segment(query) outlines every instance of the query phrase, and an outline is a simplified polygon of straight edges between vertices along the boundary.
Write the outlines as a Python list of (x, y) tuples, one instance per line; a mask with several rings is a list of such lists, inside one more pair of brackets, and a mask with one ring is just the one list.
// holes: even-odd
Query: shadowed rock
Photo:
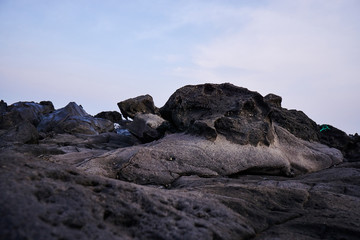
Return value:
[(264, 101), (272, 107), (281, 108), (282, 97), (281, 99), (281, 97), (274, 94), (269, 94), (264, 97)]
[[(13, 127), (18, 124), (24, 121), (28, 121), (35, 126), (37, 126), (41, 120), (42, 116), (51, 112), (54, 111), (54, 107), (52, 103), (48, 101), (45, 101), (40, 103), (28, 102), (18, 102), (11, 105), (6, 108), (6, 112), (3, 112), (0, 124), (0, 129), (7, 129)], [(3, 108), (4, 110), (4, 103)]]
[(34, 143), (38, 143), (39, 137), (38, 131), (37, 130), (33, 124), (32, 124), (28, 121), (23, 121), (1, 133), (0, 131), (0, 145), (4, 146), (9, 145), (16, 143), (27, 143), (31, 144)]
[(122, 121), (122, 117), (120, 113), (116, 111), (105, 111), (101, 112), (94, 116), (96, 118), (101, 118), (106, 119), (114, 123), (120, 123)]
[(51, 113), (43, 117), (37, 128), (39, 131), (46, 132), (53, 131), (57, 133), (74, 133), (93, 134), (97, 134), (105, 132), (113, 131), (114, 127), (112, 122), (108, 120), (99, 118), (94, 118), (86, 113), (84, 109), (73, 102), (71, 102), (66, 106)]
[(127, 129), (144, 143), (153, 141), (163, 137), (167, 122), (159, 116), (154, 114), (136, 114), (133, 121), (131, 122), (127, 125)]
[(158, 111), (154, 104), (153, 99), (150, 95), (146, 94), (148, 95), (144, 95), (133, 98), (128, 99), (124, 101), (118, 102), (118, 106), (121, 112), (125, 119), (129, 119), (127, 118), (129, 117), (133, 119), (137, 113), (146, 113), (157, 114)]
[[(107, 155), (92, 159), (92, 166), (107, 177), (119, 177), (125, 180), (143, 184), (169, 184), (181, 176), (196, 175), (203, 177), (234, 176), (249, 172), (256, 174), (264, 174), (288, 176), (292, 176), (324, 169), (341, 162), (343, 157), (339, 150), (317, 143), (312, 143), (298, 139), (281, 127), (276, 127), (276, 137), (273, 144), (269, 146), (240, 145), (229, 141), (225, 138), (219, 136), (214, 142), (198, 137), (185, 134), (172, 134), (146, 146), (135, 146), (130, 148), (115, 150)], [(115, 168), (111, 169), (105, 167), (112, 164)]]

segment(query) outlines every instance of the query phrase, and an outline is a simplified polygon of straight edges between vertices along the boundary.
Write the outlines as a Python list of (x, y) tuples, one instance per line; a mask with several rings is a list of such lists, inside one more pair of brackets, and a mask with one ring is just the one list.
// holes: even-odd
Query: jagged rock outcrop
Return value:
[(124, 111), (134, 121), (121, 121), (113, 132), (113, 121), (105, 120), (114, 116), (106, 113), (97, 118), (91, 116), (74, 102), (61, 109), (54, 110), (51, 102), (13, 104), (9, 106), (4, 102), (0, 102), (0, 168), (0, 239), (126, 239), (357, 239), (360, 233), (360, 157), (360, 139), (359, 135), (350, 136), (328, 124), (325, 130), (300, 111), (281, 108), (281, 97), (271, 94), (264, 97), (257, 93), (229, 84), (206, 84), (194, 86), (186, 86), (176, 91), (159, 113), (148, 96), (131, 99)]
[[(360, 143), (358, 138), (349, 136), (344, 132), (328, 124), (326, 125), (318, 125), (305, 114), (302, 111), (292, 110), (281, 108), (281, 97), (272, 94), (270, 94), (264, 97), (264, 101), (272, 108), (269, 116), (272, 121), (284, 128), (297, 137), (307, 141), (316, 141), (331, 147), (339, 149), (348, 161), (360, 160)], [(320, 130), (325, 126), (327, 126), (326, 130), (322, 131)]]
[(92, 134), (96, 134), (113, 131), (114, 127), (112, 122), (108, 120), (99, 118), (94, 118), (90, 115), (86, 113), (84, 109), (73, 102), (71, 102), (66, 106), (51, 113), (43, 117), (41, 121), (37, 127), (38, 131), (44, 132), (48, 132), (53, 131), (57, 133), (75, 133)]
[[(116, 177), (142, 184), (170, 184), (178, 178), (187, 175), (197, 175), (203, 177), (234, 176), (248, 172), (260, 174), (266, 174), (292, 176), (316, 171), (330, 167), (343, 161), (343, 156), (340, 151), (317, 142), (313, 142), (311, 136), (299, 138), (297, 131), (292, 133), (277, 123), (273, 123), (271, 107), (265, 102), (260, 94), (229, 84), (204, 84), (206, 85), (186, 86), (176, 91), (160, 111), (163, 117), (184, 133), (170, 134), (159, 140), (145, 146), (135, 146), (130, 148), (115, 150), (111, 153), (93, 159), (88, 169), (92, 168), (108, 177)], [(281, 114), (293, 121), (299, 116), (299, 124), (302, 128), (305, 124), (304, 120), (309, 120), (306, 115), (296, 111), (289, 111), (278, 107)], [(145, 120), (137, 119), (133, 124), (133, 133), (139, 137), (144, 133)], [(102, 164), (106, 166), (112, 165), (114, 169), (104, 168)], [(149, 127), (148, 132), (158, 134)], [(277, 101), (280, 100), (276, 97), (271, 97)], [(136, 115), (144, 117), (149, 115)]]
[(150, 95), (146, 94), (148, 95), (143, 95), (125, 100), (118, 103), (118, 106), (124, 118), (127, 119), (129, 117), (133, 119), (137, 113), (143, 113), (143, 114), (147, 113), (156, 114), (158, 113), (158, 109), (155, 107), (153, 99)]
[(123, 120), (121, 114), (119, 112), (115, 111), (104, 111), (99, 113), (94, 116), (96, 118), (101, 118), (106, 119), (114, 123), (119, 123)]
[(11, 105), (5, 108), (4, 103), (2, 108), (7, 110), (3, 111), (0, 123), (0, 129), (7, 129), (15, 126), (20, 123), (24, 121), (28, 121), (35, 126), (37, 126), (41, 120), (42, 116), (51, 112), (54, 111), (54, 107), (52, 103), (48, 101), (44, 101), (39, 103), (29, 102), (18, 102)]
[(272, 107), (281, 108), (282, 99), (281, 97), (274, 94), (269, 94), (264, 97), (264, 101)]
[(235, 86), (231, 84), (226, 83), (224, 84), (208, 84), (192, 86), (186, 86), (177, 90), (160, 110), (161, 115), (167, 120), (175, 125), (179, 131), (186, 131), (205, 137), (210, 140), (215, 140), (218, 133), (226, 137), (229, 141), (243, 145), (248, 144), (256, 145), (261, 144), (269, 145), (273, 140), (273, 132), (270, 121), (268, 117), (270, 110), (269, 106), (263, 101), (263, 97), (258, 92), (252, 92), (247, 89)]

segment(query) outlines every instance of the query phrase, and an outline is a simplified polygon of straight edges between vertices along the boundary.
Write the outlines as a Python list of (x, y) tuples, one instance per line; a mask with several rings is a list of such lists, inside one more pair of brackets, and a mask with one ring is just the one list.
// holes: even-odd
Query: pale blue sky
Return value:
[(326, 123), (331, 124), (349, 133), (360, 132), (360, 109), (359, 105), (360, 71), (360, 0), (262, 0), (258, 1), (224, 0), (183, 1), (147, 0), (118, 1), (112, 0), (0, 0), (0, 98), (10, 104), (20, 100), (33, 101), (51, 100), (57, 109), (72, 101), (82, 105), (91, 115), (104, 110), (118, 110), (116, 103), (122, 100), (144, 94), (152, 95), (157, 106), (161, 107), (177, 88), (190, 84), (229, 82), (263, 94), (274, 93), (283, 97), (283, 106), (292, 109), (300, 109), (319, 124)]

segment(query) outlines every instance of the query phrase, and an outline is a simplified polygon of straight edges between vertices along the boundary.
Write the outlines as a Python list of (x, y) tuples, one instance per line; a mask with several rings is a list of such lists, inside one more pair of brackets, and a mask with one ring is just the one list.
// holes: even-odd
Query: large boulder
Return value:
[(245, 88), (238, 87), (228, 83), (223, 84), (207, 84), (192, 86), (186, 86), (179, 89), (174, 93), (160, 110), (162, 117), (175, 125), (179, 131), (185, 131), (205, 137), (210, 140), (215, 140), (218, 134), (225, 136), (229, 141), (243, 145), (250, 144), (255, 146), (259, 144), (269, 145), (274, 139), (274, 135), (268, 115), (270, 112), (270, 107), (264, 102), (263, 98), (259, 93), (250, 91)]
[(101, 118), (109, 120), (114, 123), (119, 123), (123, 120), (121, 114), (119, 112), (115, 111), (105, 111), (101, 112), (94, 116), (96, 118)]
[[(2, 105), (3, 112), (0, 124), (0, 129), (7, 129), (15, 126), (20, 123), (24, 121), (28, 121), (35, 126), (37, 126), (41, 120), (42, 116), (51, 112), (54, 111), (54, 107), (52, 103), (48, 101), (44, 101), (39, 103), (31, 102), (18, 102), (11, 105), (5, 108), (5, 106), (3, 103)], [(6, 112), (3, 111), (6, 108)]]
[(1, 132), (3, 133), (0, 133), (0, 146), (4, 146), (15, 143), (25, 143), (27, 144), (38, 143), (39, 137), (38, 131), (34, 125), (28, 121), (23, 121), (12, 127), (7, 130)]
[(75, 103), (71, 102), (66, 106), (51, 113), (43, 117), (37, 128), (42, 132), (48, 132), (53, 131), (57, 133), (68, 133), (75, 134), (73, 133), (93, 134), (97, 134), (105, 132), (109, 132), (114, 130), (114, 125), (111, 121), (104, 119), (99, 118), (95, 118), (90, 115), (81, 107)]
[(146, 113), (157, 114), (159, 110), (155, 107), (153, 99), (150, 95), (146, 94), (148, 95), (143, 95), (133, 98), (128, 99), (124, 101), (118, 102), (118, 106), (124, 118), (128, 119), (128, 117), (132, 118), (133, 119), (137, 113)]
[(144, 143), (153, 141), (158, 139), (162, 137), (166, 128), (167, 121), (164, 120), (164, 119), (157, 115), (153, 114), (136, 114), (133, 121), (131, 122), (127, 125), (127, 129), (134, 135)]

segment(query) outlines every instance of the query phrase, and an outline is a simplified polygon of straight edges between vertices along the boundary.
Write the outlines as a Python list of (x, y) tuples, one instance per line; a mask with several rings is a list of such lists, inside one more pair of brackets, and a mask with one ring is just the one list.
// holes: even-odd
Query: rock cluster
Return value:
[(360, 138), (357, 134), (349, 136), (329, 124), (325, 131), (301, 111), (281, 108), (281, 97), (271, 94), (264, 97), (247, 89), (226, 83), (188, 86), (178, 89), (160, 110), (155, 106), (151, 96), (144, 95), (117, 103), (121, 112), (101, 112), (94, 117), (86, 113), (83, 108), (75, 103), (70, 103), (63, 108), (55, 110), (52, 102), (20, 102), (8, 106), (4, 101), (0, 101), (0, 239), (204, 239), (357, 239), (360, 234)]

